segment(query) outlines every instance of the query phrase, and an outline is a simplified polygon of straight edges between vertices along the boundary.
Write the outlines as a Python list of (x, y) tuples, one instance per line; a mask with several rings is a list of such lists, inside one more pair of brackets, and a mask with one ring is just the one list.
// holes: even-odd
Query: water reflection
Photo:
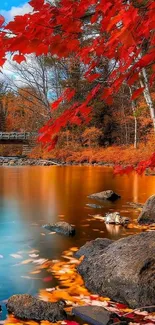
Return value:
[[(9, 255), (14, 254), (21, 253), (23, 260), (29, 258), (29, 252), (33, 249), (39, 250), (39, 256), (52, 259), (58, 259), (61, 255), (62, 251), (72, 246), (79, 246), (83, 244), (88, 240), (94, 239), (97, 237), (107, 237), (112, 239), (116, 239), (131, 234), (131, 229), (127, 230), (120, 226), (106, 225), (102, 222), (87, 215), (92, 214), (105, 213), (109, 211), (123, 211), (123, 215), (133, 218), (137, 218), (137, 212), (126, 206), (126, 202), (133, 201), (144, 202), (148, 196), (154, 194), (155, 186), (155, 177), (139, 176), (133, 173), (129, 175), (117, 176), (113, 177), (112, 168), (96, 167), (9, 167), (1, 167), (0, 172), (0, 254), (4, 257), (0, 259), (0, 300), (6, 299), (11, 295), (15, 293), (22, 293), (27, 292), (35, 294), (39, 289), (48, 286), (42, 280), (44, 273), (32, 277), (30, 273), (33, 268), (33, 263), (19, 265), (20, 261)], [(74, 239), (50, 234), (41, 228), (42, 224), (59, 220), (64, 220), (76, 225), (77, 233)], [(114, 203), (106, 202), (102, 203), (103, 209), (94, 209), (86, 207), (86, 203), (97, 203), (96, 201), (87, 198), (88, 194), (108, 189), (111, 189), (120, 194), (122, 198)], [(49, 286), (54, 285), (49, 282)]]

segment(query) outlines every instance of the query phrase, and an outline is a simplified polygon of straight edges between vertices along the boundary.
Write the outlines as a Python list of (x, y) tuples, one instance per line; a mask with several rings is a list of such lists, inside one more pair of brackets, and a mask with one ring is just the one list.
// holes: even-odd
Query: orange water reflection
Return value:
[[(133, 219), (137, 218), (138, 212), (128, 207), (126, 203), (129, 201), (145, 202), (146, 199), (155, 192), (155, 177), (139, 176), (133, 173), (129, 175), (119, 176), (113, 176), (112, 168), (96, 167), (77, 166), (73, 167), (8, 167), (0, 168), (0, 255), (5, 256), (0, 261), (0, 276), (1, 280), (0, 289), (0, 299), (7, 299), (11, 294), (27, 292), (32, 293), (36, 293), (40, 288), (45, 286), (41, 277), (31, 281), (27, 276), (31, 270), (31, 265), (15, 266), (16, 262), (10, 255), (20, 251), (24, 252), (23, 258), (28, 258), (26, 255), (28, 250), (32, 249), (38, 249), (40, 257), (44, 257), (52, 259), (56, 259), (60, 257), (62, 252), (72, 246), (79, 246), (83, 244), (88, 240), (94, 239), (97, 237), (107, 237), (113, 239), (119, 239), (119, 238), (141, 230), (126, 229), (122, 227), (110, 225), (106, 225), (99, 220), (94, 219), (91, 215), (98, 213), (104, 214), (109, 211), (121, 211), (121, 214), (125, 215)], [(77, 233), (74, 238), (67, 238), (57, 235), (51, 235), (41, 227), (45, 223), (58, 221), (59, 220), (65, 220), (76, 225)], [(120, 194), (122, 198), (114, 203), (106, 202), (97, 202), (87, 198), (89, 194), (107, 189), (111, 189)], [(93, 209), (86, 206), (87, 203), (95, 203), (103, 205), (102, 209)]]

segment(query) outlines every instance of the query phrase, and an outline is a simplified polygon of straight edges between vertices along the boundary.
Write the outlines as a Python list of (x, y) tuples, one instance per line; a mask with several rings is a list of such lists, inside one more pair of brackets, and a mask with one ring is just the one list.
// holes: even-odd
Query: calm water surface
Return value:
[[(155, 178), (133, 174), (121, 176), (113, 176), (112, 168), (100, 167), (79, 166), (71, 167), (57, 167), (1, 167), (0, 170), (0, 300), (4, 303), (12, 294), (23, 293), (37, 294), (40, 288), (52, 287), (53, 283), (44, 283), (43, 278), (48, 275), (44, 271), (40, 274), (30, 275), (31, 270), (34, 268), (34, 264), (19, 264), (24, 260), (28, 259), (31, 251), (38, 250), (39, 258), (59, 259), (63, 251), (73, 246), (79, 246), (83, 244), (87, 241), (99, 237), (107, 237), (116, 240), (130, 234), (137, 230), (127, 230), (122, 227), (110, 225), (105, 225), (104, 223), (89, 216), (91, 214), (104, 213), (110, 211), (120, 211), (122, 215), (129, 216), (134, 219), (138, 216), (136, 211), (126, 206), (127, 201), (144, 202), (151, 195), (155, 193)], [(74, 238), (66, 238), (57, 234), (51, 235), (40, 226), (46, 223), (52, 223), (60, 220), (64, 220), (76, 225), (77, 233)], [(101, 203), (87, 198), (88, 194), (108, 189), (112, 189), (123, 197), (115, 203), (105, 202)], [(103, 205), (103, 209), (93, 209), (86, 206), (87, 203), (94, 203)], [(21, 255), (21, 259), (15, 258), (17, 255)], [(1, 317), (5, 318), (5, 311)]]

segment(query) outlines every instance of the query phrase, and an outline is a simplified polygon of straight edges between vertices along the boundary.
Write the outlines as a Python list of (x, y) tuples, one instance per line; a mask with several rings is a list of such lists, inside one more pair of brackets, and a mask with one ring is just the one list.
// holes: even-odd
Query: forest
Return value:
[[(36, 131), (41, 134), (39, 142), (31, 153), (32, 157), (54, 158), (61, 162), (69, 162), (111, 163), (136, 164), (140, 161), (149, 158), (154, 150), (155, 108), (154, 77), (154, 21), (152, 17), (154, 6), (153, 1), (135, 1), (127, 2), (118, 1), (116, 10), (112, 2), (107, 2), (104, 8), (104, 1), (99, 4), (95, 1), (76, 3), (77, 15), (73, 9), (74, 1), (62, 1), (62, 9), (59, 2), (45, 4), (41, 0), (37, 2), (33, 1), (29, 2), (34, 8), (34, 14), (26, 14), (24, 24), (20, 24), (22, 17), (18, 16), (6, 25), (2, 18), (1, 41), (4, 49), (1, 60), (8, 68), (2, 69), (1, 84), (1, 129), (7, 131)], [(63, 23), (63, 2), (68, 6), (70, 13), (67, 19), (71, 24), (69, 29), (65, 19)], [(39, 27), (38, 21), (45, 14), (48, 23)], [(146, 27), (137, 30), (142, 16)], [(1, 151), (12, 151), (11, 147), (5, 148), (1, 144)], [(102, 24), (103, 17), (107, 19), (107, 27)], [(44, 36), (42, 42), (38, 35), (40, 30)], [(7, 34), (8, 28), (14, 36), (10, 38)], [(4, 55), (9, 51), (13, 51), (7, 55), (7, 64)], [(119, 7), (122, 13), (122, 20), (120, 21)], [(130, 20), (126, 17), (131, 13), (132, 18)], [(49, 37), (48, 29), (53, 32)], [(58, 27), (59, 19), (62, 25)]]

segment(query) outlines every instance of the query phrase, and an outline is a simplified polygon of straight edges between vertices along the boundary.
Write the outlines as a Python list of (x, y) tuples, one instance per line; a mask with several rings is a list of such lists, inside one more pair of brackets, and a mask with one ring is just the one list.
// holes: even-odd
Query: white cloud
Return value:
[(26, 4), (16, 7), (13, 6), (10, 10), (6, 11), (8, 10), (0, 10), (0, 14), (5, 17), (5, 18), (7, 22), (11, 20), (13, 20), (16, 15), (23, 15), (27, 13), (32, 12), (33, 8), (27, 3), (24, 3)]

